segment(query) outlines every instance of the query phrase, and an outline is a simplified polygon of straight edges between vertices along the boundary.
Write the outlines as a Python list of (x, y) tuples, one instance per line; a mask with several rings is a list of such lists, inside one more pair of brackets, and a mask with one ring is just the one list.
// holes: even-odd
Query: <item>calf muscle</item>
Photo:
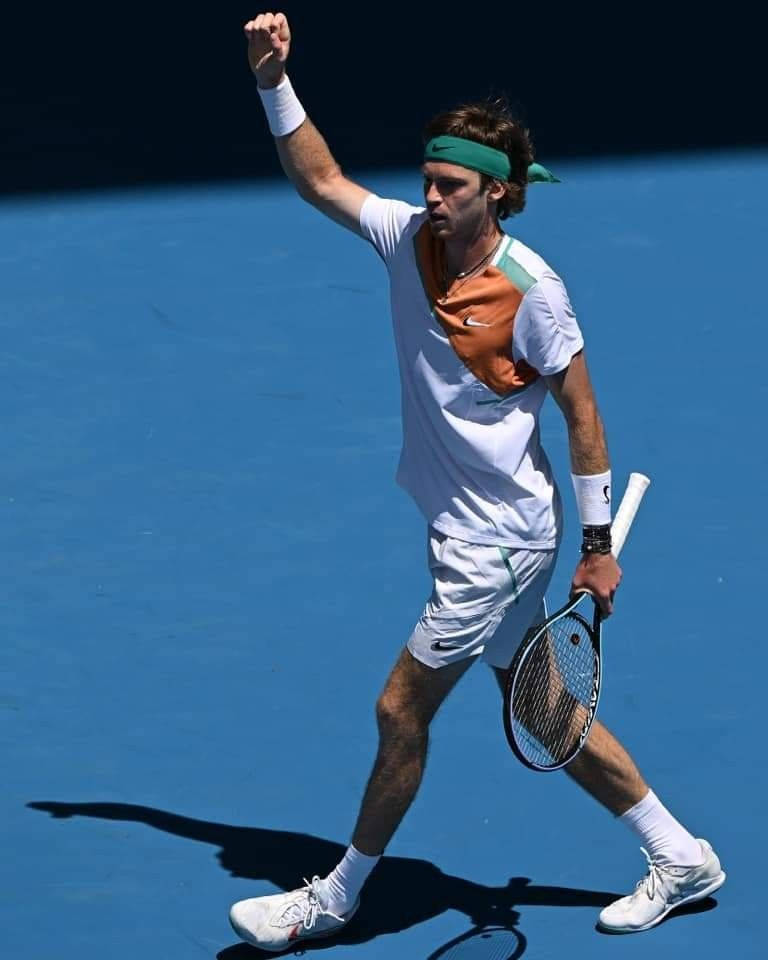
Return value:
[[(582, 750), (565, 768), (565, 772), (588, 793), (615, 815), (620, 816), (645, 796), (649, 789), (628, 752), (600, 721), (595, 720)], [(507, 671), (494, 668), (494, 672), (502, 694), (505, 688)]]

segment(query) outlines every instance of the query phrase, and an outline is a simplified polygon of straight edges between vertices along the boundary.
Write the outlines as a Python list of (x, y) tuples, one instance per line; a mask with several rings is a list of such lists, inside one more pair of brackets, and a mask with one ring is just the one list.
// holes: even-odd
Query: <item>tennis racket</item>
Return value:
[[(506, 681), (503, 704), (503, 718), (506, 735), (513, 752), (524, 765), (536, 771), (550, 771), (562, 768), (577, 755), (587, 738), (597, 710), (601, 684), (601, 617), (599, 605), (594, 601), (591, 622), (577, 609), (590, 594), (584, 591), (573, 596), (565, 606), (528, 630), (511, 664)], [(612, 553), (618, 557), (650, 480), (642, 474), (633, 472), (611, 528)]]

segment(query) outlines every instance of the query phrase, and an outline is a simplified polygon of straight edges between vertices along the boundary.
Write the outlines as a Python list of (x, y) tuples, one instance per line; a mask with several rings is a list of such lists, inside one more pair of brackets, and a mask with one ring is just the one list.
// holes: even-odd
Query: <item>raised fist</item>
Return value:
[(248, 57), (250, 66), (257, 79), (260, 86), (266, 88), (276, 86), (282, 78), (285, 70), (285, 62), (288, 56), (290, 45), (290, 31), (287, 19), (283, 13), (264, 13), (245, 24), (244, 29), (248, 42)]

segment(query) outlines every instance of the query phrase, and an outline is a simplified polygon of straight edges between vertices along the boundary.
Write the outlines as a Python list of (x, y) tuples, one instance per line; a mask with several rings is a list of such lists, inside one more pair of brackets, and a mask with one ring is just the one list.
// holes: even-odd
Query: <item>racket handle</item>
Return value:
[(642, 499), (650, 483), (650, 479), (645, 475), (635, 472), (630, 475), (627, 487), (611, 527), (612, 552), (615, 557), (619, 556)]

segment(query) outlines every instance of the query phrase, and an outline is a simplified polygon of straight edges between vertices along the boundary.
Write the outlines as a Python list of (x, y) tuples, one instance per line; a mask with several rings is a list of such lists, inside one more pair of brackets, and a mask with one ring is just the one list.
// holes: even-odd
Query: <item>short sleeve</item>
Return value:
[(372, 244), (388, 266), (397, 249), (400, 240), (409, 225), (414, 219), (423, 215), (424, 210), (402, 201), (382, 198), (370, 193), (363, 203), (360, 213), (360, 224), (363, 237)]
[(566, 290), (561, 280), (553, 274), (545, 274), (526, 293), (516, 314), (513, 335), (513, 354), (515, 358), (522, 358), (542, 375), (550, 376), (567, 368), (573, 356), (584, 348), (584, 341)]

